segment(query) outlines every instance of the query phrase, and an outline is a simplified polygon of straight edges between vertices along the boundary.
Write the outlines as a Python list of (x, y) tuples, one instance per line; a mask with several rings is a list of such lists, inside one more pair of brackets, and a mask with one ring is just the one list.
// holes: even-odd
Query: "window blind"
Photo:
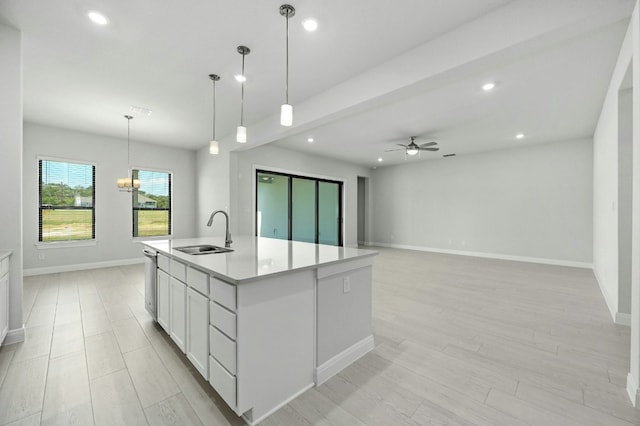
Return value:
[(90, 164), (48, 160), (38, 160), (39, 184), (39, 242), (46, 242), (78, 240), (95, 240), (95, 166)]

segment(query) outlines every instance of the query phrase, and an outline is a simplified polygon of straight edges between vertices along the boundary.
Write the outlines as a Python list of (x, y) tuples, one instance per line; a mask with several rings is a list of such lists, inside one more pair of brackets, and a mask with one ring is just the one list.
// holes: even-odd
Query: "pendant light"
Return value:
[(129, 115), (123, 115), (127, 120), (127, 165), (129, 169), (127, 178), (121, 178), (117, 179), (117, 186), (120, 191), (130, 192), (140, 187), (140, 181), (137, 179), (133, 179), (130, 169), (130, 120), (134, 118)]
[(212, 123), (212, 138), (209, 145), (209, 153), (216, 156), (219, 152), (219, 144), (216, 138), (216, 92), (215, 88), (216, 82), (220, 80), (220, 76), (214, 74), (210, 74), (209, 77), (213, 83), (213, 111), (212, 118), (213, 116)]
[(237, 128), (236, 141), (239, 143), (247, 143), (247, 130), (244, 126), (243, 117), (244, 91), (244, 84), (246, 80), (245, 71), (245, 56), (250, 53), (250, 49), (247, 47), (242, 45), (237, 47), (237, 52), (242, 55), (241, 93), (241, 111), (240, 124)]
[(280, 125), (285, 126), (292, 126), (293, 122), (293, 110), (292, 105), (289, 104), (289, 91), (288, 87), (289, 81), (289, 18), (295, 16), (295, 8), (288, 4), (282, 4), (279, 9), (280, 14), (286, 18), (286, 70), (285, 93), (285, 103), (281, 107)]

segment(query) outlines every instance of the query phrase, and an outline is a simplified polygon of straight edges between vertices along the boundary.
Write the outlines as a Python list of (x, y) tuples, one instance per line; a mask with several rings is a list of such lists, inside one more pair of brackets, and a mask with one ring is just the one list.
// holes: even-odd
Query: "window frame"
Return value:
[[(139, 173), (141, 170), (147, 172), (166, 173), (169, 178), (169, 186), (168, 190), (169, 202), (169, 207), (160, 209), (156, 208), (142, 208), (134, 206), (135, 189), (131, 193), (131, 236), (134, 241), (138, 241), (158, 239), (172, 239), (174, 230), (173, 221), (173, 203), (174, 175), (173, 171), (164, 169), (152, 168), (140, 166), (132, 166), (130, 170), (131, 176), (134, 177), (134, 171)], [(144, 236), (135, 235), (135, 222), (136, 224), (135, 217), (136, 211), (152, 211), (150, 210), (168, 211), (168, 228), (169, 233), (164, 235)]]
[[(38, 221), (37, 226), (38, 228), (36, 246), (39, 249), (62, 247), (87, 246), (96, 245), (96, 185), (97, 163), (90, 161), (79, 159), (64, 158), (38, 155), (36, 158), (36, 164), (38, 184), (37, 198), (38, 214)], [(43, 241), (43, 235), (42, 218), (43, 214), (42, 195), (42, 161), (62, 163), (68, 163), (88, 166), (92, 166), (92, 184), (93, 188), (92, 195), (92, 207), (77, 207), (73, 206), (72, 210), (92, 210), (92, 238), (48, 241)]]
[(293, 179), (301, 179), (315, 181), (315, 244), (319, 244), (319, 183), (324, 182), (338, 185), (338, 212), (339, 216), (338, 221), (338, 243), (335, 247), (344, 247), (345, 223), (345, 181), (340, 178), (309, 174), (299, 172), (273, 168), (267, 166), (253, 165), (253, 221), (254, 235), (258, 237), (258, 194), (259, 174), (263, 173), (277, 175), (288, 178), (288, 238), (284, 241), (297, 241), (293, 239), (293, 208), (292, 201), (293, 193), (292, 189)]

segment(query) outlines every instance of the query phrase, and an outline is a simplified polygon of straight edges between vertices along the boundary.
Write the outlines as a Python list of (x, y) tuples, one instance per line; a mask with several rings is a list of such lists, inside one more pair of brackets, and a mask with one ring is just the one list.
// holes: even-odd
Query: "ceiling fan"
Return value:
[(402, 144), (396, 144), (404, 148), (397, 149), (387, 150), (385, 152), (405, 150), (405, 158), (406, 160), (406, 155), (413, 156), (417, 154), (421, 151), (438, 151), (440, 148), (432, 146), (437, 145), (437, 142), (433, 141), (418, 145), (415, 142), (416, 137), (411, 135), (410, 139), (410, 143), (406, 145)]

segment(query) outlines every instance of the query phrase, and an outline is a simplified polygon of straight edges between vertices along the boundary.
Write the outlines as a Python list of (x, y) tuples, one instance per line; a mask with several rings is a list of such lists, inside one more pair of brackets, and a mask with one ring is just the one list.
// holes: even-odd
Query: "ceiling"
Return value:
[[(207, 75), (214, 72), (222, 77), (217, 84), (217, 135), (224, 149), (246, 149), (266, 143), (344, 160), (368, 167), (405, 163), (403, 151), (384, 152), (418, 135), (417, 144), (435, 140), (442, 149), (436, 153), (422, 152), (421, 160), (521, 145), (592, 136), (634, 2), (633, 0), (445, 0), (295, 0), (296, 15), (290, 20), (290, 102), (294, 107), (294, 127), (279, 126), (279, 106), (284, 102), (285, 20), (277, 11), (283, 0), (132, 0), (125, 2), (99, 0), (0, 0), (0, 22), (23, 30), (24, 118), (28, 121), (126, 139), (126, 119), (132, 105), (154, 110), (150, 117), (136, 116), (131, 125), (132, 140), (195, 149), (206, 147), (212, 135), (212, 84)], [(241, 58), (235, 48), (242, 43), (252, 49), (246, 58), (245, 119), (250, 141), (245, 146), (233, 142), (240, 115), (240, 85), (232, 76), (240, 72)], [(89, 10), (99, 10), (111, 20), (106, 27), (95, 26), (86, 16)], [(319, 23), (318, 31), (309, 34), (300, 25), (305, 17), (315, 17)], [(497, 87), (486, 93), (480, 87), (491, 80)], [(517, 141), (514, 134), (522, 132), (526, 137)]]

